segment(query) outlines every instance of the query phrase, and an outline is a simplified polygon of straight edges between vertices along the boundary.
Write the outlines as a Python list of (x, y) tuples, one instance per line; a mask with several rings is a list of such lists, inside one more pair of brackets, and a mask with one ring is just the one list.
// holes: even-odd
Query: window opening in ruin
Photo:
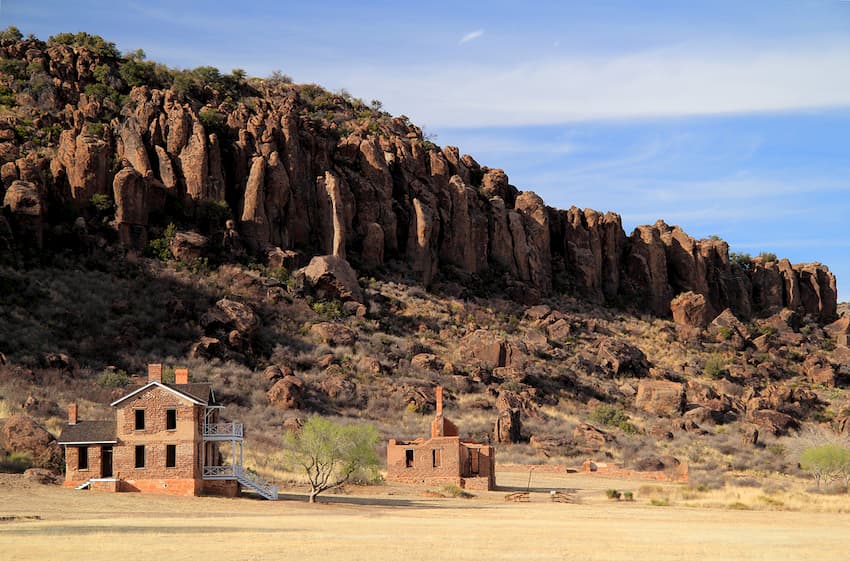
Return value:
[(135, 430), (145, 430), (145, 413), (144, 409), (134, 409), (135, 417)]
[(412, 449), (409, 449), (405, 450), (405, 468), (409, 468), (413, 467), (414, 457), (414, 452)]
[(439, 449), (432, 449), (432, 467), (436, 468), (441, 466), (441, 450)]
[(88, 447), (84, 446), (78, 447), (78, 470), (87, 470), (89, 466), (88, 465)]
[(177, 426), (177, 421), (176, 423), (177, 414), (176, 416), (177, 411), (174, 409), (167, 409), (166, 412), (166, 430), (176, 430)]
[(171, 444), (166, 446), (166, 461), (165, 468), (172, 468), (176, 467), (176, 445)]
[(145, 468), (145, 445), (135, 445), (135, 468)]

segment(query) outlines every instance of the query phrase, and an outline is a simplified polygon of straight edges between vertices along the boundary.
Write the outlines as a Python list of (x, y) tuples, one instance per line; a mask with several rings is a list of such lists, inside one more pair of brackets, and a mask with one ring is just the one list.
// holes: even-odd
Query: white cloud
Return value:
[[(770, 47), (739, 46), (722, 49), (680, 47), (613, 55), (583, 55), (574, 53), (514, 64), (460, 62), (400, 69), (384, 67), (349, 69), (343, 79), (352, 91), (385, 100), (385, 107), (409, 114), (414, 120), (431, 127), (517, 125), (609, 119), (627, 119), (850, 107), (850, 41), (844, 39), (809, 40), (804, 44), (775, 45)], [(467, 34), (460, 43), (479, 37), (483, 31)]]
[(463, 36), (460, 40), (458, 44), (464, 44), (477, 39), (484, 35), (484, 29), (480, 29), (468, 33)]

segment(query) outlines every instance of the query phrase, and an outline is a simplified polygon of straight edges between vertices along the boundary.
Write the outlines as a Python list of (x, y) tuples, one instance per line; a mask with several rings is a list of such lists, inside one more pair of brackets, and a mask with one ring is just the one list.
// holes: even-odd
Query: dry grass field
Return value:
[[(836, 498), (828, 513), (799, 510), (739, 510), (723, 502), (736, 500), (735, 490), (705, 494), (701, 503), (678, 486), (607, 480), (579, 475), (533, 474), (529, 503), (505, 503), (505, 491), (478, 493), (471, 499), (423, 497), (422, 489), (388, 485), (353, 489), (351, 493), (325, 496), (325, 503), (311, 506), (303, 502), (295, 490), (276, 503), (250, 499), (189, 498), (95, 493), (32, 485), (13, 475), (0, 478), (0, 516), (19, 518), (0, 522), (0, 559), (22, 561), (201, 560), (251, 561), (289, 559), (408, 561), (432, 559), (615, 560), (844, 560), (850, 546), (848, 506), (847, 497)], [(498, 481), (508, 489), (524, 489), (528, 482), (527, 472), (502, 472)], [(549, 489), (576, 489), (578, 504), (552, 503), (549, 498)], [(606, 488), (635, 489), (635, 502), (611, 502), (604, 497)], [(739, 506), (752, 499), (756, 509), (760, 501), (739, 492)], [(653, 506), (652, 502), (669, 502), (669, 506)]]

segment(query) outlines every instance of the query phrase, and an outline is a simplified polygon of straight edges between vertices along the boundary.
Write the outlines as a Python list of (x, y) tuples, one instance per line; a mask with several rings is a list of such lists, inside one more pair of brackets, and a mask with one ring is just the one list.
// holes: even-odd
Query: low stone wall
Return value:
[(625, 469), (615, 464), (604, 463), (600, 462), (598, 463), (588, 459), (582, 465), (581, 472), (585, 474), (624, 479), (630, 479), (662, 482), (666, 481), (683, 483), (687, 483), (689, 478), (687, 462), (682, 462), (677, 467), (666, 470), (652, 471), (637, 471)]

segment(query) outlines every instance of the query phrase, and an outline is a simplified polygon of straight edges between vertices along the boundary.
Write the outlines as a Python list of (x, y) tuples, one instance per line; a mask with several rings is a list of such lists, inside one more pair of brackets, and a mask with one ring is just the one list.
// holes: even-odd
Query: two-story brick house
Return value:
[[(69, 421), (58, 441), (65, 448), (66, 470), (65, 486), (116, 491), (154, 492), (181, 495), (215, 494), (229, 496), (238, 496), (241, 485), (253, 489), (266, 498), (277, 499), (277, 489), (242, 467), (243, 426), (239, 423), (221, 422), (219, 418), (222, 406), (217, 403), (211, 385), (204, 383), (189, 383), (187, 369), (176, 369), (174, 384), (162, 382), (162, 364), (151, 364), (148, 369), (148, 382), (113, 402), (115, 418), (109, 421), (87, 421), (79, 419), (76, 403), (69, 405)], [(228, 462), (222, 462), (221, 445), (228, 447)]]

